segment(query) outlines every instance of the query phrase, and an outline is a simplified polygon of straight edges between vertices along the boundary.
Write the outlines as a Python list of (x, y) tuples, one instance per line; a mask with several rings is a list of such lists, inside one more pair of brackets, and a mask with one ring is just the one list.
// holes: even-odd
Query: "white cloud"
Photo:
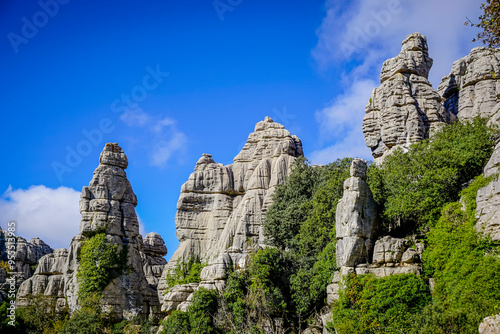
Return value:
[(337, 142), (333, 145), (319, 150), (314, 151), (310, 154), (309, 159), (313, 164), (327, 164), (336, 160), (337, 159), (341, 159), (346, 157), (361, 158), (368, 160), (373, 160), (370, 150), (365, 144), (363, 135), (360, 127), (354, 129), (348, 133), (346, 137)]
[(182, 152), (188, 142), (187, 137), (184, 133), (177, 129), (175, 120), (168, 117), (159, 118), (144, 112), (142, 109), (138, 108), (133, 110), (129, 110), (123, 114), (120, 118), (125, 124), (131, 127), (141, 128), (141, 132), (133, 136), (133, 140), (140, 146), (141, 151), (147, 152), (151, 165), (160, 167), (165, 166), (170, 159), (177, 153)]
[(157, 166), (164, 166), (171, 157), (174, 152), (180, 151), (185, 148), (187, 142), (187, 138), (184, 133), (181, 132), (172, 127), (170, 132), (171, 133), (168, 140), (163, 140), (156, 143), (154, 151), (151, 155), (151, 161), (152, 165)]
[[(449, 73), (454, 61), (466, 55), (474, 45), (470, 42), (476, 33), (474, 29), (464, 26), (467, 17), (474, 19), (480, 15), (479, 3), (451, 0), (423, 0), (419, 1), (403, 0), (359, 0), (348, 3), (330, 0), (326, 1), (326, 15), (317, 32), (318, 42), (312, 53), (321, 72), (333, 69), (341, 71), (342, 81), (340, 86), (348, 87), (342, 91), (322, 110), (316, 112), (316, 118), (320, 131), (320, 140), (330, 146), (314, 151), (309, 158), (315, 163), (327, 163), (346, 156), (372, 159), (369, 150), (364, 143), (364, 137), (361, 130), (365, 107), (373, 88), (379, 85), (380, 70), (384, 61), (399, 54), (402, 42), (407, 35), (416, 32), (426, 35), (429, 46), (429, 53), (434, 62), (429, 78), (435, 89), (443, 76)], [(453, 7), (453, 12), (448, 11)]]
[(138, 108), (136, 109), (128, 109), (120, 116), (120, 120), (124, 121), (123, 122), (129, 126), (138, 126), (140, 127), (144, 126), (151, 121), (150, 116), (143, 111), (142, 109)]
[(370, 152), (364, 142), (364, 137), (361, 130), (365, 107), (375, 83), (370, 80), (363, 80), (355, 82), (347, 92), (336, 97), (328, 106), (321, 110), (316, 112), (316, 118), (320, 126), (321, 138), (338, 138), (334, 145), (312, 152), (310, 159), (313, 163), (320, 164), (325, 164), (333, 161), (338, 158), (351, 157), (358, 157), (368, 159), (372, 158)]
[(10, 187), (0, 196), (0, 226), (5, 230), (9, 221), (16, 221), (16, 234), (28, 240), (34, 237), (38, 237), (44, 241), (53, 248), (67, 248), (73, 236), (78, 235), (80, 218), (79, 205), (80, 193), (72, 188), (62, 187), (55, 189), (48, 188), (43, 185), (32, 186), (28, 189), (13, 189)]
[(368, 100), (373, 89), (377, 84), (373, 81), (368, 79), (354, 82), (345, 93), (337, 96), (328, 106), (321, 110), (316, 112), (316, 119), (320, 125), (321, 132), (323, 137), (338, 136), (350, 131), (353, 127), (357, 127), (361, 128), (362, 120), (365, 113), (365, 107)]
[[(322, 70), (347, 62), (351, 62), (363, 67), (365, 75), (377, 79), (383, 61), (394, 56), (399, 52), (401, 44), (405, 36), (415, 32), (419, 32), (427, 36), (430, 56), (434, 59), (434, 65), (430, 75), (430, 80), (435, 87), (439, 84), (440, 78), (449, 72), (454, 61), (461, 57), (465, 56), (474, 45), (470, 42), (476, 33), (475, 29), (463, 25), (467, 18), (476, 19), (480, 13), (479, 4), (471, 1), (441, 0), (423, 0), (419, 1), (401, 0), (360, 0), (341, 7), (334, 1), (327, 1), (327, 14), (317, 32), (318, 36), (318, 44), (311, 53)], [(448, 10), (453, 7), (453, 11)], [(358, 75), (364, 73), (360, 71)]]

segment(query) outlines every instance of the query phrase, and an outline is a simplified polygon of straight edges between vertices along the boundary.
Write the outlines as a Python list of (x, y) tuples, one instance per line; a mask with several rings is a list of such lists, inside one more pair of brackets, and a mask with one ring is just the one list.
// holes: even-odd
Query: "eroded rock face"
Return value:
[[(19, 236), (14, 236), (15, 253), (14, 258), (15, 264), (13, 270), (15, 272), (16, 284), (19, 285), (25, 280), (31, 277), (34, 273), (34, 268), (38, 263), (39, 259), (45, 255), (53, 252), (53, 249), (40, 239), (38, 238), (33, 238), (29, 241), (27, 241), (23, 238)], [(7, 262), (8, 260), (7, 246), (8, 236), (8, 232), (0, 228), (0, 260)]]
[(485, 177), (495, 177), (486, 187), (479, 189), (476, 199), (477, 204), (476, 211), (476, 218), (478, 218), (476, 225), (476, 229), (480, 232), (490, 235), (493, 240), (500, 240), (500, 179), (498, 175), (500, 173), (498, 166), (500, 166), (500, 142), (496, 147), (489, 161), (485, 167), (484, 172)]
[(82, 217), (80, 225), (80, 233), (73, 238), (68, 250), (59, 249), (41, 259), (35, 275), (23, 283), (19, 290), (17, 304), (22, 306), (30, 295), (43, 295), (56, 297), (58, 306), (68, 306), (72, 312), (79, 307), (78, 291), (79, 287), (77, 274), (79, 270), (79, 257), (84, 243), (98, 233), (104, 233), (108, 242), (118, 246), (118, 252), (125, 248), (127, 249), (127, 262), (121, 275), (113, 279), (102, 293), (101, 305), (117, 320), (159, 313), (160, 307), (156, 287), (166, 262), (163, 258), (167, 250), (161, 237), (155, 233), (148, 234), (143, 240), (139, 232), (139, 226), (135, 208), (137, 200), (124, 170), (129, 163), (122, 149), (116, 144), (107, 143), (100, 157), (100, 164), (96, 169), (88, 187), (83, 187), (80, 203), (80, 210)]
[[(127, 178), (124, 170), (128, 165), (128, 160), (122, 149), (116, 144), (107, 143), (100, 157), (100, 162), (88, 187), (83, 187), (80, 203), (80, 210), (82, 217), (80, 225), (80, 233), (72, 241), (69, 249), (67, 270), (64, 274), (65, 278), (65, 294), (68, 298), (68, 303), (71, 310), (76, 309), (79, 303), (78, 296), (78, 285), (77, 273), (79, 268), (78, 255), (83, 247), (82, 242), (96, 234), (104, 232), (109, 242), (118, 245), (119, 252), (123, 247), (127, 247), (127, 263), (122, 275), (112, 280), (110, 284), (105, 288), (101, 302), (105, 308), (111, 309), (117, 319), (121, 319), (147, 315), (153, 312), (152, 307), (160, 308), (155, 289), (148, 283), (143, 268), (143, 256), (141, 252), (144, 247), (144, 243), (139, 233), (139, 226), (135, 208), (137, 204), (137, 199)], [(147, 251), (155, 253), (155, 242), (156, 236), (147, 237), (148, 244)], [(163, 248), (159, 253), (163, 253)]]
[(29, 279), (23, 282), (18, 290), (16, 304), (21, 307), (26, 306), (29, 302), (29, 296), (34, 295), (39, 295), (50, 296), (56, 299), (57, 305), (61, 310), (66, 304), (64, 297), (64, 280), (63, 273), (65, 272), (66, 268), (68, 252), (66, 249), (56, 249), (53, 253), (43, 256), (40, 260), (37, 268), (33, 276)]
[(366, 172), (367, 168), (366, 161), (360, 159), (356, 159), (352, 161), (350, 173), (351, 177), (344, 182), (344, 193), (337, 206), (336, 215), (336, 232), (337, 244), (336, 246), (337, 266), (354, 266), (360, 263), (368, 263), (371, 259), (371, 255), (373, 248), (373, 244), (372, 240), (374, 236), (376, 227), (377, 206), (374, 200), (370, 189), (366, 181)]
[(443, 99), (433, 88), (428, 80), (428, 76), (433, 60), (429, 57), (426, 37), (417, 32), (406, 37), (402, 44), (402, 49), (397, 56), (384, 62), (380, 75), (381, 85), (373, 90), (369, 101), (366, 106), (366, 114), (363, 121), (363, 131), (365, 138), (365, 142), (371, 149), (376, 163), (382, 163), (383, 157), (398, 147), (405, 149), (411, 144), (425, 139), (442, 124), (451, 122), (455, 119), (454, 115), (445, 109), (442, 103)]
[(147, 234), (143, 241), (143, 248), (141, 254), (142, 261), (143, 265), (143, 271), (148, 282), (151, 286), (156, 287), (163, 272), (163, 270), (167, 262), (163, 257), (167, 254), (167, 248), (164, 243), (164, 241), (159, 234), (152, 232)]
[(479, 115), (483, 117), (494, 118), (497, 124), (500, 124), (498, 112), (500, 108), (500, 69), (500, 49), (494, 49), (483, 47), (478, 47), (473, 49), (469, 55), (454, 62), (450, 74), (442, 79), (438, 89), (439, 94), (445, 98), (444, 106), (450, 112), (458, 116), (459, 119), (469, 120)]
[(272, 195), (276, 186), (283, 183), (294, 161), (303, 154), (301, 141), (282, 126), (266, 116), (265, 120), (257, 123), (254, 132), (250, 134), (244, 147), (234, 159), (234, 163), (226, 166), (215, 162), (211, 155), (205, 154), (198, 160), (194, 171), (181, 189), (181, 193), (177, 206), (176, 222), (177, 234), (180, 243), (159, 283), (158, 292), (161, 299), (166, 288), (164, 278), (177, 261), (183, 261), (192, 256), (198, 256), (209, 265), (201, 272), (202, 280), (200, 286), (208, 288), (222, 288), (228, 268), (244, 268), (248, 254), (262, 246), (264, 241), (262, 224), (267, 210), (272, 202)]
[(214, 259), (232, 246), (245, 250), (250, 239), (250, 245), (262, 244), (263, 239), (261, 223), (267, 208), (271, 203), (271, 196), (276, 185), (282, 183), (288, 174), (290, 166), (298, 156), (303, 155), (301, 141), (286, 130), (283, 125), (276, 123), (267, 116), (264, 121), (257, 123), (254, 132), (250, 134), (244, 147), (234, 159), (234, 163), (226, 166), (215, 162), (210, 154), (204, 154), (198, 161), (194, 171), (181, 189), (181, 193), (177, 206), (176, 222), (177, 234), (180, 243), (170, 262), (172, 267), (179, 259), (185, 259), (192, 255), (207, 259)]

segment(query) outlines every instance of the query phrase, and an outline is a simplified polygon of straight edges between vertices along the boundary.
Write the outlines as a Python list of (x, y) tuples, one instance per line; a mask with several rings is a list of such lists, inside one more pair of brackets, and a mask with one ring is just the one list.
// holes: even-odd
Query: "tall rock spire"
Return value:
[(148, 234), (144, 242), (139, 232), (139, 224), (135, 210), (137, 198), (125, 173), (128, 164), (128, 160), (121, 147), (114, 143), (107, 143), (100, 156), (100, 164), (96, 169), (88, 186), (83, 187), (80, 202), (81, 221), (79, 234), (73, 238), (68, 250), (62, 249), (44, 257), (39, 262), (43, 264), (33, 277), (22, 284), (18, 296), (19, 305), (22, 305), (27, 296), (41, 294), (56, 297), (59, 308), (68, 305), (72, 312), (80, 306), (79, 291), (79, 276), (81, 255), (84, 244), (97, 234), (104, 234), (108, 243), (117, 246), (117, 252), (121, 253), (123, 249), (126, 254), (126, 262), (123, 269), (108, 284), (101, 293), (101, 305), (112, 312), (112, 316), (117, 320), (149, 315), (160, 310), (156, 287), (166, 261), (163, 257), (167, 252), (164, 242), (157, 233)]
[(366, 114), (363, 121), (363, 131), (365, 138), (365, 142), (371, 150), (376, 162), (381, 162), (384, 156), (397, 147), (407, 148), (410, 144), (415, 143), (427, 138), (439, 125), (453, 121), (456, 117), (444, 108), (441, 97), (433, 88), (427, 79), (433, 60), (429, 57), (426, 37), (417, 32), (406, 37), (402, 44), (401, 51), (396, 57), (389, 59), (383, 64), (380, 77), (381, 85), (373, 90), (370, 99), (366, 106)]
[[(196, 164), (194, 171), (181, 189), (181, 193), (177, 204), (176, 225), (179, 244), (167, 267), (172, 268), (176, 262), (185, 260), (192, 256), (198, 256), (209, 264), (202, 272), (201, 277), (205, 282), (223, 279), (227, 268), (232, 265), (243, 267), (248, 251), (264, 244), (263, 225), (265, 214), (272, 201), (272, 195), (276, 186), (283, 183), (297, 157), (303, 155), (301, 139), (292, 135), (280, 124), (273, 121), (269, 116), (255, 125), (255, 131), (249, 134), (246, 144), (234, 159), (234, 163), (226, 166), (215, 162), (211, 155), (203, 154)], [(158, 285), (159, 298), (163, 298), (163, 292), (166, 288), (163, 276)], [(171, 309), (163, 307), (164, 312)]]

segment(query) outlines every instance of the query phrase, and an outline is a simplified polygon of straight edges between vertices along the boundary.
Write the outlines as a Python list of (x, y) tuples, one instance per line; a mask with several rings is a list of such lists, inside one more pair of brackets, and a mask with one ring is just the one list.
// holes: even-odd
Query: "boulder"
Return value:
[(500, 314), (492, 316), (491, 316), (484, 319), (479, 326), (479, 334), (499, 334), (500, 332)]

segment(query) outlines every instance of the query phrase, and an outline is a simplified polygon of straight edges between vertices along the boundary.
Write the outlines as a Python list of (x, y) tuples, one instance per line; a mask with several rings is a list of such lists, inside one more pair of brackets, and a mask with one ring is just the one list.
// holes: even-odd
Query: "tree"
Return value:
[(471, 42), (480, 41), (489, 46), (495, 48), (500, 46), (500, 0), (486, 0), (486, 3), (482, 3), (480, 8), (484, 10), (484, 14), (479, 17), (480, 23), (474, 23), (469, 20), (464, 25), (469, 25), (473, 27), (478, 27), (483, 30)]

